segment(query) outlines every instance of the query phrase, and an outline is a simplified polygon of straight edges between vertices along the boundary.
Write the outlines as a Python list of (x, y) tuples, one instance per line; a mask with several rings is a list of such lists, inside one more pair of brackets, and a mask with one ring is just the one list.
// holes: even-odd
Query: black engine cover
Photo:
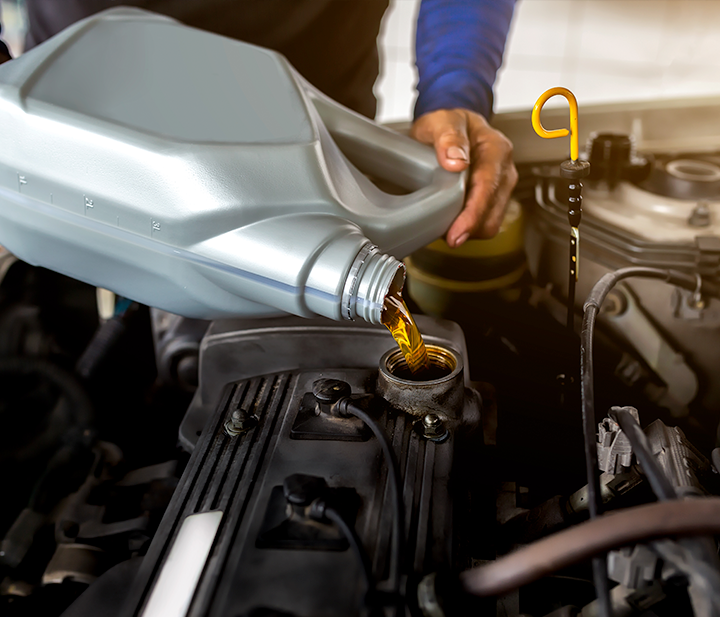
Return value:
[[(302, 616), (359, 615), (364, 591), (361, 565), (337, 528), (317, 523), (304, 531), (288, 523), (288, 507), (282, 492), (283, 481), (294, 473), (322, 477), (329, 487), (347, 489), (358, 496), (354, 526), (369, 556), (379, 589), (387, 576), (392, 517), (387, 469), (379, 442), (361, 427), (346, 424), (352, 420), (313, 418), (311, 391), (315, 381), (321, 378), (339, 379), (351, 384), (353, 395), (374, 393), (377, 371), (366, 369), (339, 369), (323, 371), (287, 372), (240, 381), (229, 385), (216, 413), (206, 425), (131, 591), (127, 615), (141, 615), (165, 566), (184, 519), (196, 513), (216, 511), (223, 513), (208, 555), (195, 589), (187, 615), (217, 617), (283, 613)], [(420, 419), (398, 412), (382, 401), (376, 407), (377, 417), (391, 438), (401, 469), (405, 510), (406, 549), (403, 558), (403, 571), (409, 578), (451, 564), (453, 503), (449, 485), (453, 463), (454, 432), (441, 444), (426, 439), (413, 427)], [(246, 431), (231, 437), (224, 426), (237, 408), (256, 417)]]

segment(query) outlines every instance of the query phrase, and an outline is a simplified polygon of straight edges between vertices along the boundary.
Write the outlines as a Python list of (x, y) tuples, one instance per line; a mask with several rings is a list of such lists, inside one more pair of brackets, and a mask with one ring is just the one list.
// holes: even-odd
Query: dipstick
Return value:
[[(543, 138), (550, 139), (570, 136), (570, 159), (560, 163), (560, 176), (568, 181), (568, 218), (570, 225), (568, 299), (567, 297), (567, 325), (570, 330), (574, 330), (574, 318), (575, 290), (579, 274), (579, 228), (582, 211), (582, 183), (579, 181), (590, 173), (590, 164), (586, 161), (579, 160), (578, 115), (578, 107), (576, 98), (571, 91), (562, 87), (555, 87), (544, 92), (538, 99), (533, 109), (532, 116), (532, 125), (537, 134)], [(543, 127), (540, 118), (541, 109), (548, 100), (555, 95), (564, 96), (568, 101), (570, 109), (570, 129), (565, 128), (548, 130)]]

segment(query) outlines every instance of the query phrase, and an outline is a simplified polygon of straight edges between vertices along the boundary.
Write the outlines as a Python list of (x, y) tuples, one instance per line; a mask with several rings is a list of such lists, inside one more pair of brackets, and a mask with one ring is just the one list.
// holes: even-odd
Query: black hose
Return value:
[(326, 507), (323, 513), (324, 517), (336, 524), (344, 534), (362, 567), (364, 577), (366, 586), (366, 600), (372, 601), (372, 595), (374, 590), (374, 586), (371, 563), (359, 537), (354, 527), (347, 522), (340, 512), (331, 507)]
[[(595, 435), (596, 425), (594, 406), (592, 350), (594, 321), (598, 308), (594, 306), (588, 306), (586, 302), (581, 331), (581, 359), (580, 363), (581, 383), (581, 404), (586, 472), (588, 487), (588, 507), (591, 520), (597, 518), (601, 511), (602, 501), (600, 492), (599, 471), (596, 439)], [(599, 617), (611, 617), (611, 605), (609, 585), (607, 574), (607, 558), (605, 554), (592, 557), (592, 567), (593, 581), (596, 589), (598, 612)]]
[[(45, 388), (49, 386), (59, 391), (57, 398), (47, 402), (53, 405), (52, 410), (46, 421), (34, 417), (27, 421), (37, 423), (41, 428), (40, 432), (34, 431), (32, 438), (24, 438), (19, 435), (13, 435), (13, 440), (6, 439), (6, 449), (0, 453), (0, 459), (14, 457), (20, 460), (29, 459), (56, 447), (71, 426), (81, 430), (92, 425), (93, 415), (92, 404), (87, 394), (74, 375), (45, 360), (34, 357), (0, 357), (0, 380), (2, 386), (0, 395), (3, 405), (0, 409), (0, 416), (10, 413), (28, 414), (27, 401), (18, 397), (23, 388), (32, 388), (32, 392), (42, 392), (40, 388), (36, 387), (37, 379)], [(10, 418), (4, 418), (5, 425), (10, 425)]]
[(404, 536), (403, 532), (404, 512), (401, 489), (401, 481), (399, 465), (389, 438), (378, 421), (348, 398), (343, 398), (336, 404), (337, 411), (342, 414), (355, 416), (365, 423), (371, 430), (381, 445), (388, 467), (388, 477), (392, 494), (391, 502), (392, 512), (392, 535), (389, 578), (392, 590), (399, 599), (401, 558), (404, 547)]

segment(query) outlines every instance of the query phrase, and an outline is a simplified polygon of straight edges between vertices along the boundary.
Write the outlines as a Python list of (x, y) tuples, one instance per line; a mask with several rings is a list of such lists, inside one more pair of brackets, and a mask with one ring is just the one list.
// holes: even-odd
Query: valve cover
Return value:
[[(313, 384), (320, 379), (338, 379), (350, 385), (353, 397), (374, 394), (378, 370), (357, 368), (284, 372), (237, 381), (228, 386), (218, 408), (205, 427), (128, 598), (127, 615), (154, 616), (153, 605), (179, 604), (179, 614), (235, 617), (252, 614), (357, 615), (365, 592), (361, 564), (338, 529), (329, 524), (298, 521), (283, 493), (283, 483), (296, 473), (322, 479), (330, 489), (351, 494), (350, 516), (371, 563), (377, 590), (388, 576), (390, 538), (392, 526), (391, 490), (388, 484), (388, 468), (378, 441), (357, 419), (323, 416), (313, 396)], [(401, 470), (405, 512), (405, 543), (401, 572), (409, 578), (453, 563), (453, 499), (450, 491), (455, 443), (464, 430), (462, 421), (448, 423), (449, 437), (441, 442), (428, 439), (418, 428), (423, 418), (402, 413), (377, 396), (370, 408), (391, 439)], [(468, 396), (460, 415), (478, 417), (480, 398), (467, 388)], [(190, 549), (184, 547), (190, 537), (196, 542)], [(183, 559), (179, 575), (174, 568)]]

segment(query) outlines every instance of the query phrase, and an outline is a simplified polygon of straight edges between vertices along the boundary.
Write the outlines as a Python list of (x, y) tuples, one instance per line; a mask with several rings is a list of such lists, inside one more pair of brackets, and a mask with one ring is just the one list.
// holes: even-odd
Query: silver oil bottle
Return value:
[[(0, 243), (29, 263), (46, 267), (143, 303), (189, 317), (259, 316), (288, 313), (304, 316), (321, 315), (337, 320), (359, 318), (379, 324), (382, 302), (391, 285), (403, 285), (402, 257), (443, 233), (461, 208), (465, 177), (441, 170), (431, 149), (381, 127), (334, 102), (313, 88), (277, 53), (184, 26), (173, 20), (136, 9), (116, 8), (81, 21), (18, 58), (0, 66)], [(358, 168), (375, 176), (392, 180), (408, 192), (392, 196), (377, 188)]]

